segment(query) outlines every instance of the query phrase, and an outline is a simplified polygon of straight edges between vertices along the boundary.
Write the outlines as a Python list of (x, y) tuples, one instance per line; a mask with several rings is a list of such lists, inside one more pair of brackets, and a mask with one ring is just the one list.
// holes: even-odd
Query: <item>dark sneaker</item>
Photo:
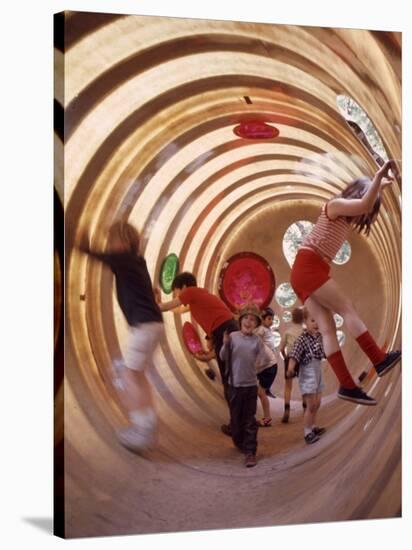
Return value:
[(224, 424), (222, 425), (221, 426), (221, 431), (226, 435), (230, 437), (232, 436), (232, 434), (231, 430), (230, 425)]
[(316, 426), (312, 429), (312, 433), (313, 433), (318, 436), (319, 436), (323, 435), (326, 431), (326, 428), (322, 427), (318, 427)]
[(266, 389), (265, 392), (265, 393), (268, 397), (275, 398), (276, 398), (276, 395), (271, 392), (270, 389)]
[(246, 455), (245, 460), (245, 466), (248, 468), (256, 466), (257, 463), (256, 456), (257, 455), (253, 454), (250, 453)]
[(370, 405), (372, 406), (377, 404), (376, 400), (370, 397), (358, 387), (352, 389), (348, 389), (343, 387), (340, 387), (337, 394), (339, 398), (363, 405)]
[(364, 381), (367, 376), (367, 371), (364, 371), (359, 375), (358, 380), (360, 383)]
[(208, 378), (213, 381), (215, 380), (216, 376), (215, 372), (210, 368), (206, 368), (208, 369), (205, 369), (205, 373)]
[(376, 371), (378, 376), (381, 377), (388, 373), (401, 359), (401, 351), (397, 350), (398, 351), (392, 351), (387, 353), (386, 358), (380, 363), (374, 367)]
[(316, 435), (313, 431), (304, 436), (304, 439), (307, 444), (312, 444), (316, 442), (320, 439), (318, 435)]

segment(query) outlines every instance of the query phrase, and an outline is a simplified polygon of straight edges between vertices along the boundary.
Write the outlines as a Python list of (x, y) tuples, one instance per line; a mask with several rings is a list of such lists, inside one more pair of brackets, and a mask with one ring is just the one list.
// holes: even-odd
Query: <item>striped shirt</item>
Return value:
[(327, 214), (327, 204), (325, 204), (317, 221), (310, 234), (304, 240), (301, 246), (312, 249), (331, 263), (343, 244), (347, 236), (351, 224), (347, 221), (346, 217), (340, 216), (335, 220), (331, 220)]
[(314, 359), (322, 360), (325, 356), (323, 345), (322, 337), (320, 333), (313, 335), (305, 329), (302, 334), (297, 339), (289, 355), (290, 358), (294, 358), (299, 365), (303, 366), (310, 363)]

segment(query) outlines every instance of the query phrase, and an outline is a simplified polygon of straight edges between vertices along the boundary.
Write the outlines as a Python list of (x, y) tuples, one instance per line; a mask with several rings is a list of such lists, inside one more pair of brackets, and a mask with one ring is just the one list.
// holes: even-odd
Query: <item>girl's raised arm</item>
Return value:
[(379, 193), (379, 191), (394, 181), (394, 176), (389, 174), (390, 169), (394, 174), (396, 171), (396, 165), (394, 160), (388, 160), (376, 173), (367, 190), (361, 198), (350, 198), (338, 197), (331, 200), (328, 204), (328, 218), (335, 219), (340, 216), (354, 217), (369, 213), (373, 207)]

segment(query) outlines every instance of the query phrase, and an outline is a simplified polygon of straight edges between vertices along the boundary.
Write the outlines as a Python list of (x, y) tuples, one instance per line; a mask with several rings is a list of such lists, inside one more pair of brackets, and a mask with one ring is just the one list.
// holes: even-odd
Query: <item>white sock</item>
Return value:
[(311, 428), (306, 428), (305, 426), (304, 430), (304, 434), (305, 438), (310, 432), (311, 434), (312, 430)]
[(144, 430), (151, 430), (155, 428), (157, 418), (154, 409), (150, 407), (146, 407), (145, 409), (136, 410), (129, 412), (129, 417), (131, 424), (135, 425)]

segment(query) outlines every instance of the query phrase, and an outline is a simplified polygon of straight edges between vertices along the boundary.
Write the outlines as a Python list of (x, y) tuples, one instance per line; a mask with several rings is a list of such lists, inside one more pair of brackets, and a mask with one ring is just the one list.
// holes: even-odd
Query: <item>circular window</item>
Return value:
[(348, 241), (345, 241), (333, 260), (333, 264), (334, 263), (338, 265), (342, 265), (348, 262), (351, 256), (351, 247)]
[(343, 331), (339, 330), (336, 333), (339, 345), (341, 346), (339, 347), (343, 347), (343, 346), (345, 342), (345, 335)]
[(276, 290), (275, 295), (276, 300), (280, 306), (285, 307), (283, 308), (288, 308), (292, 307), (295, 303), (297, 299), (297, 297), (290, 284), (291, 283), (281, 283)]
[(302, 220), (296, 222), (289, 226), (284, 235), (283, 240), (283, 252), (288, 263), (292, 266), (296, 256), (298, 249), (302, 243), (305, 237), (309, 234), (312, 229), (314, 224), (311, 222)]
[(279, 328), (280, 324), (280, 320), (278, 316), (276, 315), (273, 317), (272, 330), (275, 329)]
[(339, 314), (334, 314), (334, 319), (336, 327), (336, 328), (340, 328), (343, 324), (344, 320)]
[(287, 323), (291, 322), (292, 318), (292, 315), (290, 311), (285, 311), (282, 316), (283, 321)]
[(350, 97), (343, 95), (338, 95), (336, 99), (339, 110), (341, 114), (345, 119), (353, 132), (356, 136), (365, 146), (380, 165), (386, 160), (388, 160), (388, 156), (378, 133), (372, 122), (365, 111), (361, 108), (359, 104)]
[(277, 331), (271, 331), (273, 332), (274, 342), (275, 347), (279, 347), (281, 340), (281, 336), (279, 332)]

